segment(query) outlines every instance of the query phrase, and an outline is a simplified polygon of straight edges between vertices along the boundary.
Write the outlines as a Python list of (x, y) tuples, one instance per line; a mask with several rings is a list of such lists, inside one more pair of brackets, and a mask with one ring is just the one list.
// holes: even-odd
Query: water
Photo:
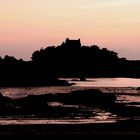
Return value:
[(64, 79), (67, 80), (71, 83), (75, 83), (75, 85), (71, 86), (63, 86), (57, 87), (59, 86), (43, 87), (28, 87), (22, 88), (24, 87), (18, 88), (0, 88), (0, 91), (3, 95), (8, 96), (12, 98), (19, 98), (24, 97), (31, 94), (36, 95), (50, 93), (67, 93), (71, 91), (84, 89), (97, 88), (98, 88), (104, 91), (105, 92), (122, 93), (122, 89), (123, 91), (123, 93), (140, 93), (135, 89), (140, 86), (140, 79), (126, 78), (96, 78), (94, 79), (90, 78), (92, 79), (87, 79), (87, 81), (74, 81), (71, 79)]
[[(76, 86), (85, 87), (139, 87), (140, 85), (140, 79), (130, 78), (96, 78), (94, 79), (91, 78), (87, 79), (87, 81), (74, 81), (75, 84), (76, 82)], [(70, 80), (72, 79), (66, 79), (69, 81), (74, 82)]]
[[(116, 94), (118, 103), (127, 103), (131, 106), (135, 106), (140, 107), (140, 91), (136, 88), (140, 86), (140, 79), (126, 78), (96, 78), (94, 79), (87, 79), (87, 81), (81, 81), (69, 79), (67, 79), (70, 83), (74, 83), (76, 84), (72, 86), (62, 87), (38, 87), (18, 88), (1, 88), (0, 91), (4, 96), (8, 96), (12, 98), (20, 98), (24, 97), (28, 95), (37, 95), (51, 93), (53, 94), (58, 93), (67, 93), (71, 91), (78, 90), (82, 90), (86, 89), (97, 88), (105, 92), (112, 94)], [(0, 125), (19, 124), (48, 124), (71, 124), (98, 123), (111, 123), (115, 122), (120, 119), (131, 119), (129, 118), (121, 118), (110, 112), (103, 110), (95, 108), (93, 108), (79, 107), (86, 110), (91, 110), (92, 114), (90, 116), (86, 117), (81, 114), (77, 114), (72, 118), (73, 117), (53, 118), (39, 118), (32, 116), (25, 118), (21, 116), (10, 116), (6, 118), (0, 117)], [(50, 103), (50, 106), (57, 106), (66, 107), (65, 105), (58, 103)], [(132, 118), (135, 119), (139, 119), (139, 117), (135, 117), (137, 118)]]

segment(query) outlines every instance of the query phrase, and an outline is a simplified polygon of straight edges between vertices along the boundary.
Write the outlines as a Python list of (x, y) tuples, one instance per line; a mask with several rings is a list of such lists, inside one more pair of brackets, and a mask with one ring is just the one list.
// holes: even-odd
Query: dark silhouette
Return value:
[(70, 40), (68, 37), (65, 42), (63, 42), (61, 46), (65, 47), (63, 46), (68, 47), (74, 47), (75, 50), (75, 47), (80, 48), (81, 47), (81, 43), (80, 39), (76, 40)]
[(7, 55), (2, 59), (0, 56), (0, 86), (37, 86), (68, 85), (67, 81), (63, 81), (58, 79), (60, 77), (73, 77), (78, 78), (82, 81), (85, 81), (87, 77), (131, 77), (140, 78), (140, 61), (131, 61), (124, 58), (119, 58), (116, 52), (109, 50), (105, 48), (100, 48), (96, 45), (88, 46), (82, 46), (80, 39), (76, 40), (71, 40), (67, 38), (65, 42), (64, 42), (59, 46), (55, 47), (55, 46), (48, 47), (44, 49), (42, 48), (32, 53), (31, 61), (18, 60), (15, 58)]
[[(136, 102), (120, 103), (116, 102), (116, 97), (114, 93), (103, 93), (99, 90), (95, 89), (88, 90), (83, 90), (73, 91), (69, 93), (65, 93), (37, 95), (30, 95), (24, 98), (14, 99), (4, 96), (0, 92), (0, 118), (10, 118), (14, 117), (19, 118), (40, 118), (57, 119), (64, 118), (75, 119), (80, 118), (89, 119), (98, 115), (96, 111), (101, 110), (107, 112), (113, 117), (123, 118), (127, 118), (131, 117), (133, 121), (122, 121), (113, 124), (101, 125), (94, 124), (94, 125), (63, 125), (44, 125), (28, 125), (11, 125), (0, 126), (1, 135), (14, 134), (34, 134), (32, 135), (41, 134), (46, 135), (50, 133), (51, 136), (55, 134), (59, 135), (60, 134), (66, 132), (70, 135), (71, 134), (78, 134), (82, 135), (83, 133), (87, 135), (92, 134), (101, 135), (101, 133), (104, 135), (109, 133), (129, 135), (130, 133), (139, 134), (139, 126), (137, 122), (138, 121), (134, 122), (136, 118), (140, 116), (140, 107), (136, 106), (140, 104)], [(0, 57), (0, 87), (9, 86), (54, 86), (67, 86), (71, 85), (67, 81), (63, 80), (59, 80), (60, 77), (71, 77), (79, 80), (84, 81), (89, 77), (131, 77), (140, 78), (140, 61), (131, 61), (124, 58), (119, 58), (117, 53), (109, 50), (105, 48), (100, 48), (96, 45), (90, 46), (82, 46), (80, 40), (71, 40), (67, 38), (61, 45), (56, 47), (54, 46), (48, 47), (44, 49), (42, 48), (32, 53), (31, 61), (18, 60), (15, 58), (7, 55), (3, 58)], [(55, 106), (54, 103), (59, 103)], [(138, 87), (137, 90), (140, 90)]]
[[(91, 110), (83, 110), (82, 106), (80, 108), (80, 104), (81, 105), (86, 106), (96, 107), (101, 108), (106, 110), (113, 106), (115, 102), (116, 98), (115, 95), (107, 94), (108, 93), (105, 94), (98, 90), (94, 89), (91, 90), (75, 91), (65, 94), (67, 93), (59, 94), (54, 94), (34, 95), (30, 95), (26, 97), (17, 99), (12, 99), (1, 94), (0, 95), (0, 117), (3, 116), (18, 115), (16, 116), (24, 115), (22, 116), (27, 117), (30, 115), (35, 115), (35, 117), (45, 117), (43, 116), (50, 117), (65, 117), (67, 116), (72, 117), (69, 115), (75, 113), (75, 116), (79, 114), (77, 113), (82, 113), (83, 117), (84, 117), (85, 114), (87, 117), (91, 117), (89, 116), (93, 115)], [(54, 106), (54, 107), (50, 104), (54, 102), (58, 102), (62, 104), (61, 106)], [(78, 108), (73, 107), (67, 105), (79, 105), (79, 106)]]
[(53, 71), (54, 70), (58, 70), (55, 74), (59, 77), (76, 77), (83, 81), (84, 80), (86, 80), (86, 77), (140, 77), (140, 61), (132, 61), (128, 60), (125, 58), (119, 58), (117, 53), (113, 51), (111, 51), (106, 48), (100, 48), (96, 45), (90, 46), (81, 46), (81, 44), (80, 39), (76, 40), (65, 39), (67, 40), (61, 44), (63, 45), (59, 46), (55, 47), (55, 46), (45, 48), (38, 51), (35, 51), (32, 56), (32, 62), (38, 65), (43, 65), (49, 69)]
[[(12, 116), (23, 117), (27, 118), (31, 116), (35, 118), (42, 117), (57, 118), (62, 117), (60, 118), (67, 117), (71, 118), (78, 117), (82, 113), (82, 117), (89, 118), (95, 116), (96, 114), (97, 113), (93, 114), (93, 109), (100, 109), (111, 112), (111, 113), (116, 115), (119, 117), (139, 117), (140, 115), (140, 108), (136, 106), (129, 106), (133, 103), (117, 103), (116, 100), (116, 96), (113, 94), (107, 93), (103, 93), (99, 90), (95, 89), (91, 89), (87, 90), (83, 90), (73, 91), (69, 93), (48, 94), (38, 95), (29, 95), (26, 97), (21, 98), (17, 99), (12, 99), (1, 94), (0, 95), (0, 117), (5, 117)], [(61, 104), (60, 105), (54, 106), (52, 104), (56, 102)], [(79, 107), (75, 107), (75, 105), (77, 106)]]

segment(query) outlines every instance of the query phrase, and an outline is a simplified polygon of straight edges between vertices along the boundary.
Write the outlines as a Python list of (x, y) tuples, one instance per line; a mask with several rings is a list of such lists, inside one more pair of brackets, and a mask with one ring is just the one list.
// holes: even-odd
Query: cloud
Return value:
[(134, 3), (134, 5), (138, 3), (140, 3), (140, 1), (138, 0), (107, 0), (109, 1), (104, 2), (106, 1), (103, 2), (103, 1), (99, 3), (101, 6), (126, 6), (133, 5)]
[(87, 3), (83, 5), (79, 5), (78, 8), (81, 9), (91, 9), (96, 8), (111, 7), (126, 6), (130, 6), (140, 4), (140, 0), (95, 0), (95, 1), (88, 3)]

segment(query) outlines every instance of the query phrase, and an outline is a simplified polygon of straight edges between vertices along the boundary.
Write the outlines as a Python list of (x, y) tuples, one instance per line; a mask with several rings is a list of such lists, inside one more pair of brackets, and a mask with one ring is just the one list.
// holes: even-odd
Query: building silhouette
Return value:
[(68, 37), (65, 42), (63, 42), (61, 46), (72, 47), (73, 47), (76, 48), (74, 47), (80, 48), (81, 47), (81, 43), (80, 39), (76, 40), (70, 40)]

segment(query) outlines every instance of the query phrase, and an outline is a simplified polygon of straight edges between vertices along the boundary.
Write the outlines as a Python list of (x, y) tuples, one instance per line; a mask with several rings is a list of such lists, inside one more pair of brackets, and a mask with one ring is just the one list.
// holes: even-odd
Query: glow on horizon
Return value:
[(125, 57), (129, 59), (140, 59), (140, 54), (139, 56), (140, 48), (140, 16), (139, 18), (140, 10), (140, 0), (77, 0), (79, 1), (71, 0), (26, 0), (22, 1), (16, 0), (0, 0), (0, 56), (9, 55), (13, 55), (18, 58), (30, 59), (32, 52), (42, 47), (46, 47), (50, 45), (59, 45), (68, 37), (74, 39), (81, 38), (82, 44), (87, 45), (97, 44), (101, 47), (106, 47), (119, 53), (120, 56)]

